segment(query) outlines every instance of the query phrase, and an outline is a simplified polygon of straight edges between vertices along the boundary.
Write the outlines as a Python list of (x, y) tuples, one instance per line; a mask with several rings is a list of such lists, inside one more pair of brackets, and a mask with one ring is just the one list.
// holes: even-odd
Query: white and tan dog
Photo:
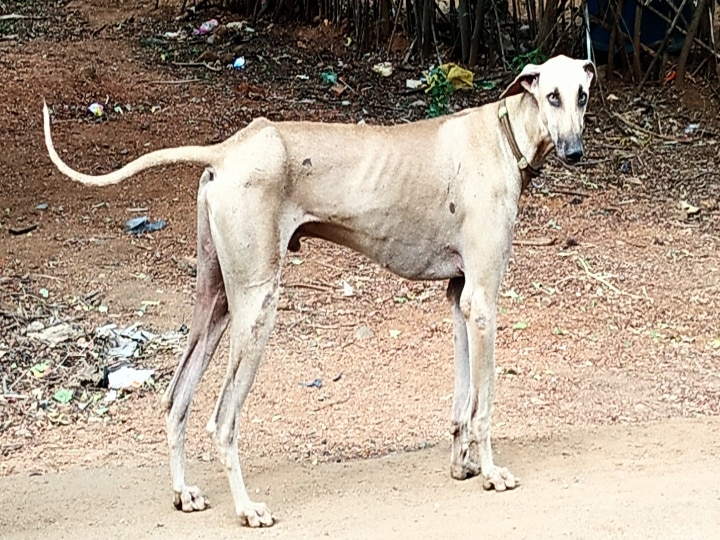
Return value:
[(236, 443), (241, 409), (252, 385), (275, 318), (282, 262), (288, 250), (299, 250), (301, 237), (323, 238), (355, 249), (398, 275), (415, 280), (449, 279), (448, 295), (454, 316), (455, 388), (452, 415), (451, 475), (458, 480), (482, 473), (486, 488), (501, 491), (517, 486), (513, 475), (493, 462), (490, 433), (495, 374), (496, 298), (511, 251), (511, 241), (521, 190), (554, 147), (559, 158), (573, 163), (583, 156), (582, 134), (588, 93), (594, 70), (592, 63), (558, 56), (541, 65), (528, 65), (505, 91), (501, 101), (436, 119), (388, 127), (297, 122), (273, 122), (259, 118), (222, 143), (211, 146), (190, 146), (154, 151), (109, 174), (94, 177), (77, 172), (61, 161), (52, 144), (48, 109), (44, 109), (45, 138), (50, 157), (60, 171), (75, 181), (97, 186), (117, 183), (149, 167), (185, 162), (206, 164), (198, 192), (197, 300), (193, 313), (188, 345), (163, 399), (166, 408), (171, 470), (176, 506), (184, 511), (203, 510), (207, 503), (198, 488), (185, 483), (183, 446), (192, 395), (226, 328), (230, 326), (230, 357), (226, 379), (208, 426), (218, 445), (221, 461), (226, 468), (236, 510), (243, 524), (253, 527), (273, 525), (274, 520), (264, 504), (250, 501), (242, 476)]

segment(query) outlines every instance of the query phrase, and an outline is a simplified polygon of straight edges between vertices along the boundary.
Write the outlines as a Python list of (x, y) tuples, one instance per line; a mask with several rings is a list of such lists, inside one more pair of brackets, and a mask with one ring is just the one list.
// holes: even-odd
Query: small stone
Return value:
[(368, 339), (373, 337), (374, 335), (373, 331), (365, 325), (362, 325), (357, 328), (354, 333), (354, 338), (358, 340)]

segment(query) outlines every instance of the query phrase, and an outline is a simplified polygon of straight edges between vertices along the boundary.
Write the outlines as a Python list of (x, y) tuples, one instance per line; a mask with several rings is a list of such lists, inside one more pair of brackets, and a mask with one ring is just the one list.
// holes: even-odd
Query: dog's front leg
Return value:
[(463, 479), (482, 473), (485, 480), (483, 487), (500, 491), (514, 488), (517, 482), (509, 471), (494, 464), (491, 445), (490, 426), (495, 384), (495, 373), (494, 350), (496, 322), (496, 298), (499, 281), (481, 286), (469, 286), (462, 277), (450, 281), (448, 295), (452, 303), (455, 326), (455, 390), (452, 417), (452, 430), (453, 438), (451, 460), (451, 474), (453, 478)]

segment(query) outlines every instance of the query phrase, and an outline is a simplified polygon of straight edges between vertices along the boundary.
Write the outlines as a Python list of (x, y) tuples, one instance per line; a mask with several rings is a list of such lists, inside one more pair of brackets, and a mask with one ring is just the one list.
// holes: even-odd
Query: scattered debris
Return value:
[(14, 227), (8, 229), (9, 233), (16, 236), (27, 234), (32, 232), (38, 228), (39, 224), (35, 223), (24, 227)]
[(150, 222), (148, 216), (140, 216), (126, 221), (125, 226), (125, 232), (136, 235), (158, 231), (166, 227), (167, 222), (163, 220), (158, 220), (154, 222)]
[(376, 73), (377, 73), (383, 77), (388, 77), (392, 75), (393, 71), (393, 65), (389, 62), (380, 62), (382, 63), (375, 64), (372, 69)]
[(424, 84), (422, 80), (416, 79), (407, 79), (405, 84), (407, 89), (420, 89), (423, 85)]
[(121, 389), (136, 388), (141, 386), (150, 380), (154, 373), (154, 369), (137, 369), (127, 365), (124, 365), (115, 370), (108, 372), (107, 381), (108, 379), (108, 388), (117, 390)]
[[(28, 338), (36, 340), (53, 348), (63, 343), (79, 337), (81, 334), (79, 327), (73, 326), (67, 323), (62, 322), (51, 326), (42, 328), (35, 331), (28, 331), (26, 334)], [(36, 320), (34, 328), (37, 328), (37, 323), (43, 324)]]
[(310, 388), (314, 387), (317, 388), (322, 388), (323, 384), (321, 378), (317, 378), (312, 381), (308, 382), (304, 382), (298, 383), (302, 386)]
[(198, 28), (193, 30), (193, 35), (206, 35), (212, 32), (212, 30), (216, 28), (220, 23), (215, 19), (210, 19), (210, 20), (203, 22)]
[(246, 65), (246, 61), (244, 56), (240, 56), (233, 61), (232, 67), (237, 70), (244, 69)]
[(689, 203), (683, 200), (680, 200), (680, 206), (682, 210), (685, 214), (686, 219), (697, 216), (701, 210), (700, 208)]
[(346, 281), (343, 281), (343, 296), (347, 297), (351, 297), (355, 295), (353, 287)]
[(97, 117), (101, 117), (102, 116), (104, 112), (104, 108), (102, 104), (96, 102), (91, 104), (88, 108), (89, 112), (95, 116)]
[(327, 84), (336, 84), (338, 80), (338, 75), (331, 69), (322, 72), (320, 76), (322, 81)]
[(45, 210), (47, 209), (49, 205), (46, 203), (41, 203), (36, 206), (37, 211), (38, 210)]
[(340, 372), (339, 374), (335, 376), (332, 380), (333, 382), (337, 382), (341, 380), (343, 376), (343, 372)]

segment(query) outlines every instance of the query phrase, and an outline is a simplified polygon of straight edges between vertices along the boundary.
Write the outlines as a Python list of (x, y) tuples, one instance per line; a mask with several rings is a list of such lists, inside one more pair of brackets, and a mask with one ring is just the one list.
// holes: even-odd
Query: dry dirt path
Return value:
[(0, 479), (0, 537), (8, 539), (51, 538), (167, 538), (224, 539), (249, 537), (262, 538), (455, 538), (481, 536), (485, 538), (619, 538), (706, 539), (720, 537), (720, 463), (717, 442), (720, 432), (720, 418), (695, 420), (679, 419), (657, 424), (616, 426), (555, 436), (549, 440), (502, 440), (497, 443), (498, 458), (523, 478), (523, 486), (516, 492), (501, 494), (483, 492), (477, 479), (461, 483), (451, 480), (446, 472), (447, 448), (445, 444), (423, 451), (392, 455), (385, 458), (314, 466), (251, 460), (247, 467), (250, 487), (276, 511), (280, 521), (273, 529), (256, 532), (240, 529), (234, 517), (225, 477), (217, 464), (196, 463), (190, 471), (215, 503), (209, 511), (188, 516), (171, 509), (168, 474), (165, 468), (117, 468), (82, 470), (38, 477), (16, 476)]

